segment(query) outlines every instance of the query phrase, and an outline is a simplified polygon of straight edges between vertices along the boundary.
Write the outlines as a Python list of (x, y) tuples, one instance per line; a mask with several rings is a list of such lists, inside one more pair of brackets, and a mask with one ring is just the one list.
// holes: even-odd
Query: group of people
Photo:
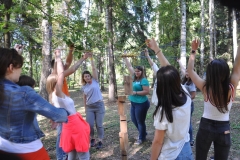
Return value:
[[(102, 148), (104, 135), (103, 122), (105, 111), (103, 99), (98, 82), (98, 75), (94, 63), (92, 53), (89, 52), (84, 54), (81, 59), (71, 66), (74, 46), (70, 46), (68, 55), (64, 66), (61, 57), (61, 50), (57, 49), (54, 53), (54, 59), (52, 62), (52, 73), (47, 77), (46, 88), (49, 95), (49, 102), (44, 99), (34, 90), (35, 82), (31, 77), (25, 75), (21, 75), (22, 67), (24, 62), (21, 54), (22, 50), (22, 45), (16, 45), (14, 49), (0, 48), (0, 106), (1, 110), (0, 115), (0, 155), (1, 159), (10, 156), (14, 159), (25, 160), (31, 160), (35, 159), (44, 160), (50, 160), (49, 156), (40, 139), (44, 134), (39, 127), (36, 115), (40, 114), (52, 120), (52, 126), (57, 128), (57, 134), (56, 151), (58, 160), (74, 160), (77, 158), (80, 160), (90, 160), (89, 147)], [(75, 72), (86, 58), (90, 58), (92, 69), (92, 74), (88, 71), (84, 71), (82, 75), (84, 103), (86, 116), (86, 122), (82, 117), (75, 109), (74, 102), (70, 97), (65, 77)], [(94, 137), (94, 123), (96, 123), (97, 133), (97, 141)]]
[[(89, 147), (94, 147), (101, 148), (103, 144), (104, 133), (103, 122), (105, 113), (105, 109), (101, 92), (99, 87), (97, 70), (94, 64), (93, 58), (93, 54), (89, 52), (85, 53), (75, 64), (71, 66), (74, 46), (70, 46), (68, 57), (64, 65), (61, 59), (61, 50), (57, 49), (54, 53), (54, 59), (52, 62), (52, 73), (47, 77), (46, 88), (49, 95), (49, 102), (44, 99), (34, 91), (35, 81), (30, 76), (21, 75), (21, 69), (24, 62), (21, 53), (21, 46), (17, 45), (15, 49), (0, 48), (0, 106), (1, 110), (0, 115), (0, 152), (2, 156), (10, 155), (23, 160), (30, 160), (34, 159), (49, 160), (49, 156), (40, 139), (44, 134), (40, 129), (37, 121), (36, 114), (42, 115), (52, 120), (52, 126), (57, 125), (57, 139), (56, 143), (57, 159), (60, 160), (64, 159), (73, 160), (77, 158), (81, 160), (90, 160)], [(193, 156), (191, 148), (194, 144), (194, 140), (192, 132), (191, 116), (194, 109), (193, 100), (196, 94), (196, 87), (202, 92), (204, 99), (204, 109), (196, 137), (196, 151), (195, 160), (203, 160), (207, 159), (207, 155), (212, 142), (214, 146), (214, 158), (217, 160), (227, 160), (231, 144), (230, 133), (229, 114), (236, 92), (237, 85), (240, 78), (240, 49), (237, 54), (231, 75), (228, 64), (223, 59), (214, 59), (207, 65), (206, 74), (206, 80), (202, 79), (194, 70), (195, 57), (199, 44), (198, 40), (192, 41), (190, 58), (188, 62), (187, 71), (183, 66), (179, 60), (179, 63), (182, 79), (179, 72), (175, 67), (171, 66), (154, 39), (148, 39), (146, 42), (147, 46), (154, 51), (160, 63), (159, 67), (154, 63), (150, 57), (147, 49), (145, 49), (145, 55), (156, 76), (152, 98), (152, 103), (157, 107), (153, 113), (155, 132), (151, 152), (151, 160), (188, 160), (192, 160)], [(145, 76), (144, 69), (141, 65), (134, 68), (125, 56), (124, 60), (133, 79), (132, 86), (132, 93), (129, 97), (131, 104), (131, 119), (138, 131), (139, 135), (135, 143), (139, 145), (146, 141), (147, 132), (145, 122), (150, 103), (147, 96), (150, 92), (149, 83)], [(81, 114), (76, 111), (73, 99), (70, 98), (66, 81), (66, 77), (72, 74), (79, 68), (83, 61), (89, 58), (91, 62), (92, 72), (86, 71), (82, 72), (82, 84), (83, 98), (86, 116), (86, 121), (82, 118)], [(94, 135), (94, 123), (96, 123), (97, 131), (97, 140)]]
[[(199, 40), (193, 40), (191, 44), (191, 52), (186, 70), (179, 60), (181, 75), (175, 67), (171, 66), (154, 39), (148, 39), (146, 42), (148, 47), (154, 51), (160, 63), (159, 67), (153, 62), (148, 53), (148, 49), (145, 49), (145, 55), (154, 72), (156, 79), (153, 90), (152, 101), (156, 108), (153, 114), (155, 131), (151, 149), (151, 160), (193, 160), (194, 157), (190, 146), (196, 146), (196, 151), (195, 160), (206, 160), (211, 144), (214, 144), (214, 160), (227, 160), (231, 144), (229, 116), (230, 110), (236, 93), (236, 89), (240, 78), (240, 47), (238, 50), (231, 74), (228, 64), (223, 59), (214, 59), (207, 65), (206, 72), (206, 79), (201, 78), (194, 70), (194, 64), (196, 55), (199, 45)], [(136, 143), (140, 144), (146, 140), (147, 133), (145, 123), (146, 116), (149, 105), (148, 99), (145, 97), (149, 92), (149, 85), (147, 80), (144, 75), (143, 67), (139, 66), (133, 68), (125, 55), (124, 59), (131, 75), (133, 75), (133, 91), (129, 98), (131, 102), (131, 118), (139, 132), (139, 136)], [(204, 98), (203, 104), (204, 108), (203, 114), (200, 121), (199, 128), (196, 137), (195, 145), (192, 130), (191, 118), (194, 108), (193, 100), (196, 95), (196, 87), (200, 90)]]

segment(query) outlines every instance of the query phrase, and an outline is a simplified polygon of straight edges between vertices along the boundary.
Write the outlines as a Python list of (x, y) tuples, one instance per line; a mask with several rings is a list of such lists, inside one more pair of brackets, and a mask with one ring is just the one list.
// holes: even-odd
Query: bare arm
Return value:
[(134, 70), (128, 59), (129, 58), (124, 57), (125, 63), (128, 69), (130, 74), (133, 75), (134, 74)]
[(67, 70), (71, 65), (73, 59), (74, 45), (75, 44), (71, 44), (69, 47), (69, 52), (67, 57), (66, 62), (64, 66), (64, 70)]
[(133, 95), (148, 95), (150, 91), (150, 90), (149, 86), (142, 86), (143, 90), (141, 91), (133, 91)]
[(236, 54), (235, 60), (233, 66), (232, 74), (231, 75), (231, 80), (230, 78), (232, 85), (233, 83), (234, 88), (236, 89), (238, 85), (238, 83), (240, 79), (240, 47), (238, 47), (237, 56)]
[(62, 93), (62, 89), (64, 78), (63, 70), (64, 72), (63, 65), (61, 59), (61, 55), (60, 50), (56, 50), (55, 53), (55, 61), (57, 64), (57, 77), (58, 75), (56, 86), (55, 85), (56, 95), (59, 97), (64, 97), (64, 94)]
[(199, 42), (198, 40), (194, 40), (193, 42), (192, 40), (192, 50), (196, 51), (195, 52), (195, 53), (191, 53), (188, 63), (187, 71), (190, 77), (193, 82), (197, 87), (198, 88), (203, 92), (203, 87), (205, 83), (205, 81), (194, 71), (194, 67), (196, 52), (197, 48), (198, 48)]
[(90, 59), (92, 68), (92, 75), (94, 79), (98, 81), (98, 75), (97, 70), (95, 66), (95, 64), (91, 53)]
[(162, 147), (163, 145), (164, 137), (166, 130), (157, 130), (156, 128), (154, 138), (152, 143), (151, 150), (151, 159), (149, 160), (157, 160), (161, 152)]
[(64, 72), (64, 76), (66, 77), (72, 74), (73, 73), (79, 68), (83, 61), (87, 59), (89, 55), (88, 53), (85, 53), (83, 57), (76, 62), (75, 64), (66, 70)]
[(152, 65), (153, 67), (153, 61), (150, 57), (149, 54), (147, 47), (144, 51), (146, 57), (151, 67)]
[(87, 95), (83, 94), (83, 98), (85, 111), (86, 113), (86, 96)]
[(154, 51), (158, 58), (160, 62), (161, 67), (162, 66), (165, 66), (170, 65), (170, 64), (166, 58), (163, 54), (161, 50), (158, 46), (155, 40), (156, 39), (148, 39), (146, 42), (149, 48), (151, 48), (153, 51), (154, 49)]

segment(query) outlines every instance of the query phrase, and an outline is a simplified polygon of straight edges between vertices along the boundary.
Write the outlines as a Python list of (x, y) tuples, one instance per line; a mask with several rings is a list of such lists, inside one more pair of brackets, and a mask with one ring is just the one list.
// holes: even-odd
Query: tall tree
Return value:
[(237, 52), (237, 23), (236, 14), (236, 10), (234, 9), (232, 9), (232, 21), (233, 35), (232, 34), (233, 38), (233, 58), (235, 61), (235, 59)]
[(43, 43), (42, 50), (42, 58), (43, 56), (42, 62), (42, 66), (40, 82), (40, 88), (39, 92), (42, 97), (46, 99), (48, 99), (48, 94), (46, 90), (46, 80), (50, 73), (50, 70), (49, 70), (51, 67), (50, 63), (51, 59), (52, 38), (52, 26), (51, 21), (49, 16), (51, 15), (50, 0), (42, 0), (42, 10), (44, 11), (43, 15), (42, 24), (42, 39)]
[(214, 18), (214, 0), (209, 0), (209, 21), (210, 35), (209, 46), (210, 44), (209, 58), (212, 59), (213, 57), (213, 36), (214, 24), (214, 20), (213, 22)]
[(108, 42), (108, 46), (107, 48), (109, 61), (108, 66), (109, 64), (109, 96), (108, 94), (109, 101), (115, 101), (115, 97), (117, 96), (117, 91), (116, 78), (114, 62), (114, 58), (113, 41), (113, 34), (114, 36), (113, 29), (113, 1), (109, 0), (111, 1), (108, 1), (106, 10), (107, 12), (107, 30), (110, 36), (109, 37)]
[(6, 48), (10, 48), (11, 45), (10, 40), (10, 36), (9, 25), (11, 12), (10, 10), (12, 6), (12, 0), (1, 0), (0, 3), (2, 3), (4, 6), (4, 24), (5, 22), (3, 29), (5, 30), (4, 33), (4, 47)]
[(181, 11), (182, 15), (181, 24), (181, 51), (180, 55), (181, 53), (180, 57), (181, 57), (180, 59), (185, 69), (186, 67), (186, 4), (185, 0), (181, 0)]
[(200, 68), (201, 76), (203, 76), (204, 72), (204, 41), (205, 35), (204, 37), (205, 33), (205, 13), (204, 15), (205, 11), (204, 4), (204, 0), (201, 0), (201, 39), (200, 54)]

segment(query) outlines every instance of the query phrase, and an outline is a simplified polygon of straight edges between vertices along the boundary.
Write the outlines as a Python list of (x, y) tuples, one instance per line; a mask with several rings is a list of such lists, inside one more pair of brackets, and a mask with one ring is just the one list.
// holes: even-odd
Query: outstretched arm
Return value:
[(97, 70), (95, 66), (95, 63), (94, 62), (92, 53), (90, 54), (90, 58), (92, 69), (92, 75), (94, 79), (98, 81), (98, 75)]
[(234, 65), (233, 63), (233, 68), (231, 76), (231, 80), (230, 78), (232, 84), (234, 85), (234, 88), (237, 88), (239, 80), (240, 80), (240, 45), (238, 48), (237, 54), (235, 58)]
[(80, 59), (72, 66), (68, 69), (64, 71), (64, 76), (66, 77), (70, 75), (76, 71), (80, 66), (84, 60), (85, 60), (89, 57), (89, 53), (85, 53), (83, 57)]
[(66, 62), (64, 66), (64, 70), (67, 70), (71, 65), (73, 59), (74, 45), (75, 44), (71, 44), (70, 46), (69, 44), (69, 52), (67, 57)]
[[(134, 70), (132, 66), (127, 57), (123, 57), (123, 58), (125, 61), (125, 63), (128, 69), (130, 74), (133, 75), (134, 74)], [(125, 54), (125, 53), (124, 52), (124, 54)]]
[(64, 77), (64, 75), (63, 71), (64, 71), (62, 62), (61, 58), (61, 54), (60, 50), (55, 50), (55, 60), (57, 67), (57, 83), (55, 87), (56, 91), (56, 95), (59, 97), (64, 97), (64, 94), (62, 93), (62, 89)]
[(149, 53), (147, 48), (144, 49), (145, 56), (147, 59), (151, 67), (152, 65), (153, 67), (153, 63), (154, 63), (152, 59), (150, 58)]
[(205, 83), (205, 81), (201, 78), (200, 77), (194, 70), (194, 66), (196, 54), (196, 52), (198, 48), (199, 44), (199, 40), (193, 40), (192, 43), (192, 51), (195, 51), (193, 52), (195, 53), (191, 52), (191, 53), (188, 63), (187, 71), (189, 75), (193, 82), (197, 87), (198, 88), (202, 91), (203, 91), (203, 87)]
[(165, 66), (170, 65), (170, 64), (166, 58), (163, 54), (161, 50), (158, 46), (155, 40), (156, 39), (151, 38), (153, 39), (150, 39), (146, 40), (147, 46), (153, 50), (154, 50), (154, 51), (158, 58), (160, 62), (161, 67), (162, 66)]

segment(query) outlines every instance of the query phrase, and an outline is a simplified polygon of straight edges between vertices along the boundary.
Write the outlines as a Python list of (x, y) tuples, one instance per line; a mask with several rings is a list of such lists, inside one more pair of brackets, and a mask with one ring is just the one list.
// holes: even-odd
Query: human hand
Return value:
[(92, 52), (85, 52), (83, 56), (84, 59), (88, 59), (86, 58), (90, 57), (92, 58)]
[(145, 42), (147, 46), (151, 49), (155, 51), (158, 50), (158, 46), (154, 38), (150, 39), (147, 39)]
[(145, 47), (144, 52), (146, 57), (150, 56), (149, 55), (148, 49), (146, 48)]
[(72, 43), (68, 46), (69, 48), (69, 50), (74, 50), (74, 43)]
[(200, 43), (199, 39), (195, 38), (195, 40), (193, 40), (191, 44), (192, 50), (196, 51), (198, 48)]
[(50, 119), (51, 129), (56, 129), (56, 128), (58, 125), (59, 124), (55, 122), (51, 120)]
[(17, 54), (21, 55), (23, 50), (24, 46), (23, 46), (19, 44), (15, 44), (14, 49), (19, 53)]

